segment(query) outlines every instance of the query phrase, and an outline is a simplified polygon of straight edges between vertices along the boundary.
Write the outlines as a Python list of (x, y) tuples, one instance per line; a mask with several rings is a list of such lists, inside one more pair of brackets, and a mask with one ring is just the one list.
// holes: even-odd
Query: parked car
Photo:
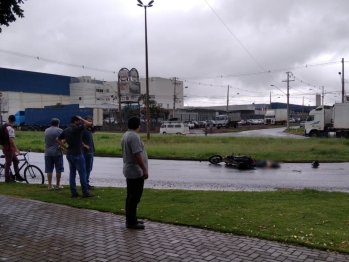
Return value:
[(199, 124), (198, 121), (192, 121), (193, 125), (194, 123), (194, 128), (199, 128)]
[(305, 121), (301, 121), (300, 123), (300, 127), (304, 127), (305, 125)]
[(199, 128), (204, 127), (206, 126), (206, 122), (204, 121), (198, 121), (198, 126)]
[(246, 125), (246, 120), (241, 119), (238, 123), (238, 125)]
[(216, 126), (216, 122), (213, 120), (207, 120), (206, 123), (207, 126), (210, 126), (212, 123), (213, 128), (214, 127)]
[(295, 119), (291, 118), (289, 119), (289, 123), (295, 123), (296, 122)]
[(187, 120), (183, 122), (188, 125), (189, 129), (191, 129), (195, 127), (194, 123), (191, 122)]

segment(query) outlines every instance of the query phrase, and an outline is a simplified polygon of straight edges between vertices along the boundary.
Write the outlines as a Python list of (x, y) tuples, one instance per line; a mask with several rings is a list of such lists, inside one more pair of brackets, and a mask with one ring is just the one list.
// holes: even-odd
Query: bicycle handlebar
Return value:
[[(24, 156), (28, 154), (30, 152), (32, 152), (32, 150), (30, 149), (26, 152), (15, 155), (18, 156), (22, 156), (20, 155)], [(1, 155), (0, 158), (5, 158), (5, 155)]]

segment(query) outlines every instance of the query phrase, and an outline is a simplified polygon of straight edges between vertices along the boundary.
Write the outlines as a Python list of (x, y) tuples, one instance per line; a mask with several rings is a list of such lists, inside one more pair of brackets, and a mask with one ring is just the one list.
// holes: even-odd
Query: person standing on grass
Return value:
[[(15, 179), (21, 182), (26, 180), (24, 178), (20, 176), (19, 171), (19, 161), (16, 154), (20, 154), (20, 152), (16, 146), (14, 139), (15, 139), (15, 133), (13, 127), (15, 123), (16, 119), (15, 115), (10, 115), (8, 118), (4, 132), (5, 143), (2, 147), (2, 150), (5, 157), (4, 172), (5, 178), (5, 182), (7, 183), (16, 182)], [(12, 164), (12, 162), (13, 162), (15, 174), (12, 178), (10, 175), (10, 168)]]
[(137, 207), (142, 196), (144, 185), (144, 180), (148, 178), (148, 157), (144, 147), (144, 144), (138, 134), (140, 127), (140, 119), (137, 117), (131, 117), (128, 121), (128, 130), (122, 137), (121, 143), (123, 158), (123, 173), (126, 179), (127, 189), (127, 194), (125, 206), (126, 214), (126, 227), (133, 229), (144, 229), (143, 221), (137, 220)]
[(56, 142), (56, 138), (61, 134), (63, 130), (59, 128), (60, 121), (56, 118), (51, 118), (51, 127), (45, 129), (44, 137), (45, 139), (45, 173), (47, 173), (48, 185), (48, 190), (54, 189), (52, 185), (52, 178), (53, 168), (56, 172), (56, 189), (63, 189), (63, 186), (60, 185), (61, 173), (64, 172), (63, 157), (61, 146)]
[[(82, 142), (84, 154), (84, 156), (86, 164), (86, 177), (87, 185), (89, 190), (94, 190), (94, 186), (90, 186), (90, 174), (92, 170), (93, 166), (94, 156), (95, 149), (94, 144), (92, 132), (92, 126), (90, 127), (85, 129), (82, 133)], [(84, 119), (90, 122), (94, 122), (91, 116), (86, 116)]]
[[(80, 182), (83, 194), (83, 197), (92, 197), (96, 195), (90, 193), (87, 186), (86, 175), (86, 165), (85, 160), (83, 155), (82, 144), (82, 133), (84, 129), (91, 127), (92, 123), (84, 119), (79, 116), (71, 116), (71, 124), (68, 128), (64, 129), (62, 133), (56, 138), (56, 142), (63, 148), (67, 149), (66, 157), (68, 161), (70, 170), (69, 177), (70, 189), (72, 198), (76, 198), (80, 196), (76, 188), (76, 171), (78, 171), (80, 179)], [(64, 140), (68, 145), (68, 147), (61, 141)], [(80, 125), (81, 121), (83, 121), (84, 125)]]

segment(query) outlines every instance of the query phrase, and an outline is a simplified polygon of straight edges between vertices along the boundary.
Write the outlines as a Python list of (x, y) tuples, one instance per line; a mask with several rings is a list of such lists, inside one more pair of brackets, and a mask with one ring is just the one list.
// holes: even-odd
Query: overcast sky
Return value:
[[(229, 104), (270, 103), (270, 93), (272, 102), (286, 102), (287, 84), (287, 72), (291, 72), (290, 93), (290, 104), (315, 105), (315, 93), (321, 93), (324, 86), (326, 105), (341, 101), (342, 86), (339, 74), (342, 70), (341, 58), (349, 58), (349, 0), (165, 0), (155, 0), (152, 7), (147, 9), (148, 39), (149, 77), (177, 78), (185, 82), (185, 106), (227, 105), (227, 85), (231, 86)], [(90, 76), (100, 80), (113, 81), (117, 80), (117, 72), (122, 68), (136, 68), (142, 77), (145, 77), (145, 49), (144, 8), (138, 7), (136, 0), (27, 0), (23, 6), (25, 17), (5, 27), (0, 35), (0, 67), (71, 76)], [(43, 59), (62, 62), (62, 64), (45, 61)], [(106, 71), (84, 69), (82, 66)], [(349, 78), (348, 71), (345, 67), (345, 77)], [(75, 67), (66, 64), (80, 65)]]

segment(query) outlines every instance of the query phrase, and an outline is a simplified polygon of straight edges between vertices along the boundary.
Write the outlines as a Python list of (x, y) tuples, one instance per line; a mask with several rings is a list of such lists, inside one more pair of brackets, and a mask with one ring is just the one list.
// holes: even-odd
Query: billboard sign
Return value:
[(120, 101), (125, 103), (128, 102), (128, 103), (137, 102), (139, 97), (141, 93), (141, 88), (139, 80), (139, 76), (138, 71), (134, 68), (133, 67), (130, 71), (126, 68), (121, 68), (118, 74), (118, 80), (120, 96)]

